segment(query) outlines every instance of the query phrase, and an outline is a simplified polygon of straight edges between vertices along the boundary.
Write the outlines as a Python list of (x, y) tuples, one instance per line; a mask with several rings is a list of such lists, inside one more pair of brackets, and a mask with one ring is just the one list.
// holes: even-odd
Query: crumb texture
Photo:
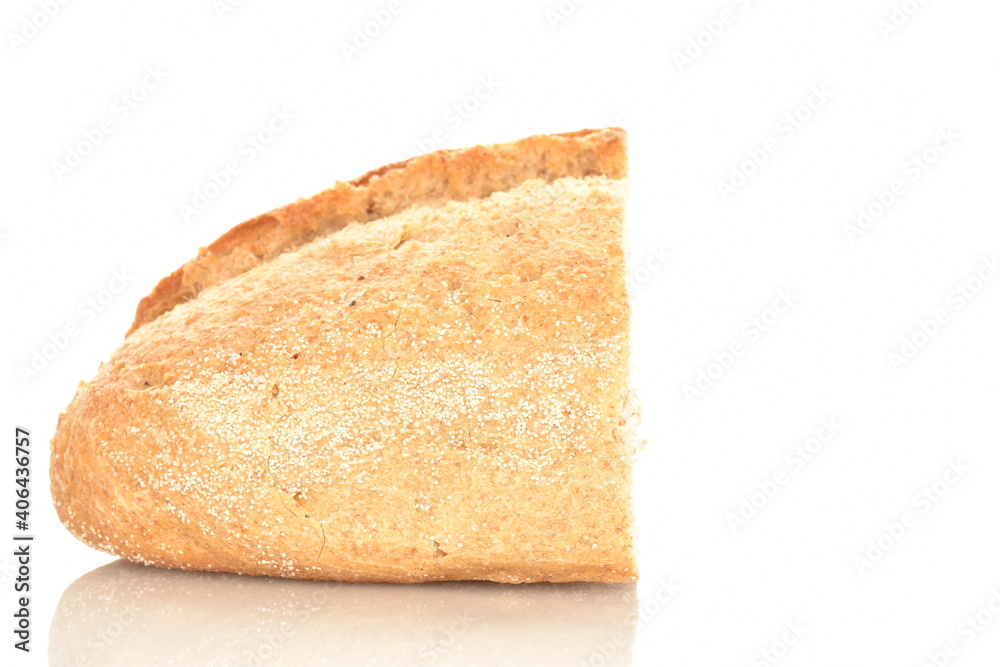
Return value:
[(633, 580), (631, 409), (628, 396), (629, 318), (622, 247), (624, 184), (618, 177), (592, 176), (532, 179), (481, 198), (415, 205), (379, 219), (354, 222), (207, 287), (137, 328), (89, 384), (83, 384), (61, 420), (52, 447), (53, 496), (61, 519), (78, 538), (96, 548), (139, 562), (167, 567), (315, 579), (412, 582), (451, 579), (486, 579), (503, 582)]

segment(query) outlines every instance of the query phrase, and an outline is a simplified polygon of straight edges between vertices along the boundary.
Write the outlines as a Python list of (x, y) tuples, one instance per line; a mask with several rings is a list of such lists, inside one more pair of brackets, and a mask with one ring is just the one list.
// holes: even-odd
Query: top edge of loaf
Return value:
[(198, 255), (165, 278), (139, 303), (129, 335), (179, 304), (194, 298), (206, 288), (239, 275), (305, 243), (338, 230), (351, 223), (380, 219), (416, 205), (439, 205), (451, 200), (463, 201), (509, 190), (532, 178), (550, 181), (565, 177), (604, 176), (615, 179), (624, 178), (627, 170), (624, 129), (615, 127), (558, 134), (531, 136), (514, 142), (452, 150), (441, 150), (380, 167), (348, 182), (338, 182), (329, 189), (242, 222), (199, 251)]

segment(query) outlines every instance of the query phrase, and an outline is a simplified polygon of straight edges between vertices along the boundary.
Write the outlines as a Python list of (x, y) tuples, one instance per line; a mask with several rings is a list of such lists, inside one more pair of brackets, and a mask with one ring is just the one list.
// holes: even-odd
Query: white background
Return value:
[[(485, 3), (433, 0), (403, 2), (387, 27), (349, 60), (341, 48), (388, 2), (287, 2), (247, 0), (221, 17), (211, 0), (69, 2), (22, 44), (13, 44), (40, 7), (31, 0), (6, 0), (0, 13), (3, 150), (0, 154), (5, 422), (30, 428), (34, 438), (34, 663), (45, 662), (50, 622), (66, 586), (112, 558), (79, 544), (59, 524), (47, 496), (47, 441), (75, 389), (121, 341), (140, 298), (203, 245), (242, 220), (419, 150), (512, 140), (525, 135), (618, 124), (630, 131), (630, 237), (635, 283), (634, 352), (648, 444), (638, 463), (641, 580), (636, 591), (648, 610), (634, 639), (620, 642), (605, 664), (678, 665), (767, 665), (762, 650), (781, 640), (790, 621), (807, 629), (777, 665), (921, 665), (954, 640), (953, 657), (938, 656), (938, 664), (995, 665), (1000, 652), (1000, 617), (970, 633), (966, 624), (1000, 589), (1000, 453), (998, 438), (1000, 284), (982, 262), (1000, 252), (997, 201), (1000, 101), (999, 5), (985, 0), (897, 1), (913, 14), (895, 14), (892, 0), (809, 3), (793, 0), (562, 3), (565, 20), (552, 19), (559, 1)], [(417, 603), (383, 619), (386, 626), (412, 628), (416, 642), (442, 636), (459, 646), (413, 664), (490, 663), (506, 654), (478, 652), (474, 641), (523, 643), (516, 632), (491, 633), (487, 611), (479, 631), (452, 639), (420, 615)], [(546, 592), (532, 593), (538, 660), (550, 664), (599, 664), (605, 655), (551, 625)], [(155, 639), (179, 630), (151, 627), (141, 654), (128, 654), (124, 641), (78, 647), (85, 664), (141, 664), (175, 648)], [(241, 170), (200, 214), (186, 220), (180, 211), (228, 160), (240, 161)], [(61, 180), (54, 165), (107, 117), (114, 129)], [(844, 425), (801, 469), (785, 457), (814, 434), (825, 417)], [(80, 329), (37, 375), (24, 380), (19, 369), (71, 322)], [(276, 108), (295, 117), (252, 161), (240, 144), (266, 126)], [(901, 193), (861, 235), (846, 230), (898, 178)], [(122, 119), (120, 98), (158, 66), (167, 75)], [(891, 360), (939, 309), (947, 320), (900, 366)], [(757, 337), (748, 333), (779, 293), (790, 290), (794, 304)], [(951, 460), (969, 469), (931, 503), (914, 498), (944, 476)], [(117, 270), (131, 278), (97, 315), (79, 304), (101, 296)], [(449, 109), (477, 92), (481, 76), (496, 83), (459, 123)], [(763, 506), (735, 532), (728, 518), (746, 498)], [(10, 624), (12, 559), (3, 558), (4, 629)], [(682, 392), (701, 370), (718, 377), (692, 402)], [(327, 659), (354, 665), (363, 655), (347, 645), (324, 648)], [(719, 189), (736, 168), (753, 174), (724, 200)], [(267, 664), (303, 660), (295, 636)], [(788, 476), (771, 498), (750, 496), (778, 472)], [(884, 554), (871, 568), (857, 562), (881, 536)], [(711, 364), (736, 341), (744, 346), (726, 370)], [(915, 518), (897, 539), (882, 534), (908, 511)], [(654, 601), (671, 579), (682, 589), (668, 603)], [(188, 628), (192, 643), (227, 626)], [(933, 147), (939, 130), (954, 136), (944, 152)], [(11, 456), (5, 455), (2, 488), (11, 489)], [(6, 655), (25, 663), (5, 629)], [(934, 163), (912, 171), (924, 151)], [(785, 114), (800, 113), (792, 133)]]

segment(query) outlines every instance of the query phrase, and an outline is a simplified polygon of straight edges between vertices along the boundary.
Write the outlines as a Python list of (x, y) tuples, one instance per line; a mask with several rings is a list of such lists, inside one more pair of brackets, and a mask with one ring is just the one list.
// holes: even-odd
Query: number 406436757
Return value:
[(28, 523), (30, 507), (30, 492), (29, 488), (30, 472), (30, 432), (17, 426), (15, 441), (15, 463), (16, 527), (20, 530), (24, 531), (28, 530)]

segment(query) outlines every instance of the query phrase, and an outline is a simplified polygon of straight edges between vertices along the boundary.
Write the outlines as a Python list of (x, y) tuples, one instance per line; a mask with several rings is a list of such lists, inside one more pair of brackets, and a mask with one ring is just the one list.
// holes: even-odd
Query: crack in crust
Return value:
[(229, 230), (179, 269), (161, 280), (151, 293), (140, 301), (128, 335), (181, 303), (195, 298), (206, 288), (232, 278), (312, 240), (337, 231), (353, 222), (365, 222), (391, 215), (414, 205), (438, 205), (451, 200), (464, 201), (511, 189), (530, 179), (554, 180), (564, 177), (606, 176), (615, 179), (626, 177), (625, 132), (618, 127), (550, 135), (536, 135), (510, 143), (434, 152), (384, 166), (346, 183), (338, 182), (331, 188), (245, 221)]

